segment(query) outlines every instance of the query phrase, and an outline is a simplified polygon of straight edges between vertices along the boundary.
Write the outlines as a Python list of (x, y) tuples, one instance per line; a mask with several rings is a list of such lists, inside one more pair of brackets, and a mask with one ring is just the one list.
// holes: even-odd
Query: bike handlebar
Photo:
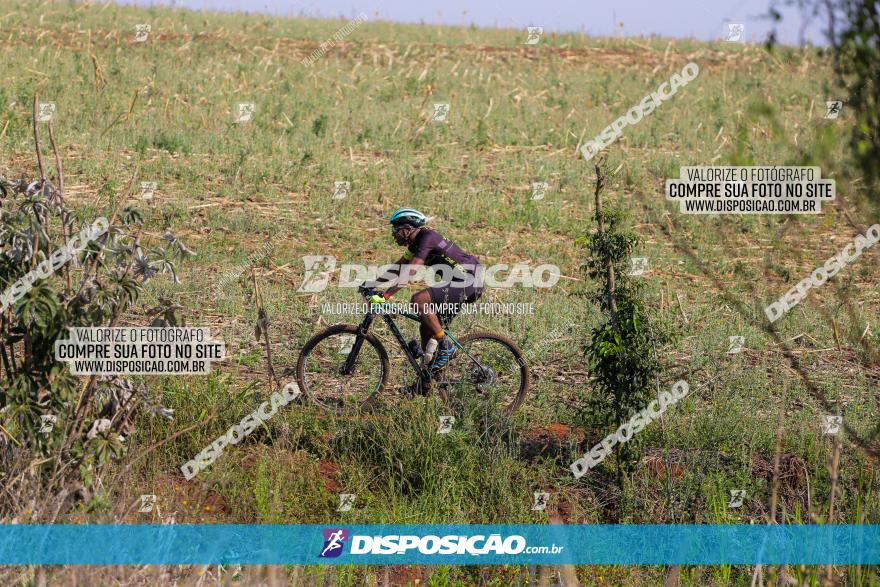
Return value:
[(368, 287), (363, 284), (361, 284), (358, 288), (359, 293), (367, 299), (373, 295), (381, 295), (381, 292), (372, 289)]

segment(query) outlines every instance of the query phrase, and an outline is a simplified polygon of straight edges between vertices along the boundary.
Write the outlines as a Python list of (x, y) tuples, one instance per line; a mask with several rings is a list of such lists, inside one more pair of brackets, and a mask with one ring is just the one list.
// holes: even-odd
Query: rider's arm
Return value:
[(395, 293), (402, 288), (404, 283), (409, 283), (414, 266), (420, 265), (424, 265), (424, 260), (418, 257), (407, 260), (404, 256), (397, 262), (401, 269), (401, 274), (386, 290), (384, 294), (386, 299), (390, 298)]
[(398, 278), (400, 268), (404, 266), (407, 262), (403, 256), (394, 263), (390, 268), (374, 280), (366, 282), (370, 287), (375, 287), (384, 283), (390, 283), (396, 281)]
[[(373, 288), (386, 283), (391, 283), (393, 288), (395, 284), (399, 279), (399, 272), (408, 262), (404, 255), (385, 272), (374, 280), (364, 281), (364, 285)], [(393, 289), (389, 288), (381, 295), (387, 300), (401, 287), (398, 286)], [(377, 302), (378, 298), (372, 301)]]
[[(373, 283), (381, 283), (388, 282), (389, 286), (386, 290), (383, 295), (386, 300), (388, 299), (412, 279), (415, 270), (415, 266), (424, 265), (427, 258), (433, 246), (431, 239), (425, 238), (420, 238), (415, 246), (415, 250), (413, 250), (413, 245), (407, 248), (404, 254), (396, 263), (397, 273), (390, 271), (386, 272)], [(392, 277), (388, 277), (390, 273)]]

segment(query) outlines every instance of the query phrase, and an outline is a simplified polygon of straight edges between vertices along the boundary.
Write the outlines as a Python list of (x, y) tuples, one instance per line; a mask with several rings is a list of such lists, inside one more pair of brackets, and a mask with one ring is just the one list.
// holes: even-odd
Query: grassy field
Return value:
[[(779, 322), (777, 339), (765, 333), (763, 309), (877, 220), (848, 161), (846, 109), (838, 120), (823, 120), (825, 100), (833, 97), (828, 59), (818, 51), (659, 39), (600, 39), (579, 35), (546, 35), (537, 46), (523, 46), (525, 32), (365, 22), (308, 67), (301, 63), (347, 22), (119, 7), (101, 4), (0, 2), (0, 176), (35, 176), (30, 110), (33, 94), (56, 104), (56, 132), (64, 158), (68, 202), (83, 222), (113, 208), (131, 176), (158, 183), (153, 199), (130, 198), (146, 219), (152, 239), (169, 227), (199, 255), (180, 268), (181, 285), (160, 277), (125, 323), (141, 326), (160, 295), (182, 304), (188, 325), (209, 326), (226, 341), (228, 357), (206, 377), (148, 378), (150, 391), (175, 413), (172, 421), (143, 414), (124, 460), (109, 470), (100, 493), (70, 521), (213, 523), (543, 523), (551, 516), (568, 523), (761, 523), (768, 517), (777, 429), (782, 427), (779, 523), (826, 523), (829, 515), (834, 437), (821, 434), (823, 414), (844, 415), (833, 522), (880, 524), (877, 480), (879, 395), (878, 250), (868, 251)], [(178, 468), (268, 397), (264, 347), (254, 336), (256, 313), (247, 257), (271, 242), (271, 253), (254, 268), (268, 313), (274, 363), (279, 373), (293, 366), (302, 344), (324, 325), (358, 318), (321, 314), (322, 302), (360, 301), (355, 290), (332, 287), (319, 294), (300, 293), (306, 255), (334, 255), (341, 263), (388, 264), (400, 256), (385, 223), (390, 211), (401, 206), (415, 206), (432, 216), (432, 225), (487, 263), (557, 264), (564, 277), (551, 289), (488, 290), (482, 300), (534, 304), (534, 315), (460, 317), (456, 331), (484, 329), (508, 333), (530, 356), (535, 385), (523, 409), (500, 430), (484, 433), (478, 412), (464, 411), (451, 434), (436, 435), (437, 416), (447, 412), (438, 399), (406, 401), (392, 392), (372, 416), (332, 419), (307, 405), (293, 404), (189, 483)], [(630, 212), (630, 226), (642, 239), (650, 306), (680, 334), (674, 345), (661, 351), (672, 366), (661, 385), (687, 378), (692, 394), (635, 439), (644, 457), (620, 493), (610, 462), (577, 481), (567, 465), (609, 432), (575, 427), (575, 408), (591, 387), (583, 355), (585, 334), (601, 317), (585, 299), (584, 252), (573, 241), (592, 228), (594, 171), (576, 149), (692, 60), (701, 74), (608, 149), (608, 169), (617, 170), (605, 196)], [(817, 216), (685, 216), (663, 198), (665, 179), (678, 178), (680, 165), (816, 165), (837, 182), (837, 201)], [(244, 585), (260, 580), (352, 585), (422, 580), (434, 585), (526, 584), (530, 568), (346, 568), (326, 572), (290, 567), (244, 571)], [(194, 581), (222, 572), (215, 568), (54, 570), (62, 577), (147, 584), (160, 578)], [(576, 569), (584, 585), (656, 585), (664, 581), (665, 567), (584, 567)], [(751, 567), (690, 567), (681, 570), (681, 585), (748, 585)], [(846, 585), (880, 584), (876, 569), (834, 568), (835, 581)], [(816, 585), (826, 569), (790, 568), (787, 573)], [(159, 508), (148, 514), (136, 513), (140, 494), (157, 494)], [(531, 511), (532, 493), (552, 492), (549, 511)], [(400, 353), (392, 353), (394, 388), (407, 381)], [(232, 122), (240, 102), (256, 104), (250, 123)], [(451, 104), (447, 123), (429, 122), (435, 102)], [(358, 495), (352, 511), (336, 512), (338, 492)], [(727, 355), (728, 336), (745, 336), (744, 352)], [(741, 509), (727, 507), (732, 488), (748, 491)], [(133, 41), (138, 23), (152, 24), (147, 42)], [(331, 198), (337, 181), (351, 182), (347, 198)], [(548, 182), (546, 197), (532, 200), (532, 182)], [(32, 580), (34, 569), (11, 576), (23, 585)], [(242, 278), (214, 289), (230, 271)]]

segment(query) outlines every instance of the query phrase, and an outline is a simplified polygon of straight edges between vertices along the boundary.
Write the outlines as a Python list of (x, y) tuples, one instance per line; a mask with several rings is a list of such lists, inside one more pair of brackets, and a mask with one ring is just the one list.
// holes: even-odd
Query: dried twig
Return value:
[[(604, 188), (606, 183), (606, 176), (604, 170), (604, 165), (605, 161), (604, 157), (600, 157), (599, 161), (595, 164), (596, 178), (595, 189), (594, 193), (595, 197), (595, 213), (599, 234), (604, 236), (604, 215), (602, 211), (601, 192)], [(609, 287), (610, 288), (609, 297), (610, 306), (615, 327), (617, 326), (618, 320), (618, 316), (615, 291), (615, 276), (613, 264), (609, 258), (606, 270), (608, 275)]]
[[(840, 432), (834, 436), (834, 446), (831, 463), (829, 468), (831, 477), (830, 479), (831, 483), (829, 499), (829, 510), (827, 524), (833, 524), (835, 511), (835, 499), (837, 491), (839, 462), (840, 456)], [(826, 582), (833, 585), (833, 568), (831, 564), (826, 565)]]
[(787, 383), (783, 379), (783, 393), (782, 402), (779, 411), (776, 435), (776, 443), (774, 452), (773, 473), (770, 507), (770, 515), (769, 524), (774, 524), (777, 522), (776, 513), (778, 501), (781, 451), (784, 425), (784, 419), (787, 403)]
[(45, 173), (42, 159), (40, 142), (38, 128), (39, 107), (38, 96), (35, 92), (33, 99), (33, 130), (36, 153), (40, 174), (41, 182), (45, 182)]
[(267, 374), (269, 385), (269, 392), (273, 391), (275, 386), (278, 382), (273, 366), (271, 346), (268, 335), (268, 325), (269, 321), (268, 316), (264, 308), (262, 297), (256, 277), (255, 270), (251, 266), (251, 273), (254, 290), (254, 296), (258, 311), (257, 322), (255, 332), (258, 339), (263, 338), (266, 350), (267, 366)]
[[(64, 197), (64, 178), (62, 164), (55, 139), (52, 121), (48, 121), (48, 132), (55, 160), (58, 186), (56, 191), (58, 196), (59, 201), (63, 239), (66, 244), (68, 241), (68, 227), (69, 217), (66, 208)], [(71, 290), (71, 283), (70, 266), (65, 264), (64, 268), (67, 288)]]

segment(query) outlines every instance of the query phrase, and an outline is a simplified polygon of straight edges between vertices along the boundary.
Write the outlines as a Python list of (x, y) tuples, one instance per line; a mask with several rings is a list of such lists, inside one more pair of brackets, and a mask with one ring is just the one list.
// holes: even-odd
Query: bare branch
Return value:
[(39, 108), (38, 95), (36, 92), (33, 99), (33, 130), (36, 153), (40, 174), (41, 182), (45, 182), (45, 173), (42, 158), (38, 127)]

